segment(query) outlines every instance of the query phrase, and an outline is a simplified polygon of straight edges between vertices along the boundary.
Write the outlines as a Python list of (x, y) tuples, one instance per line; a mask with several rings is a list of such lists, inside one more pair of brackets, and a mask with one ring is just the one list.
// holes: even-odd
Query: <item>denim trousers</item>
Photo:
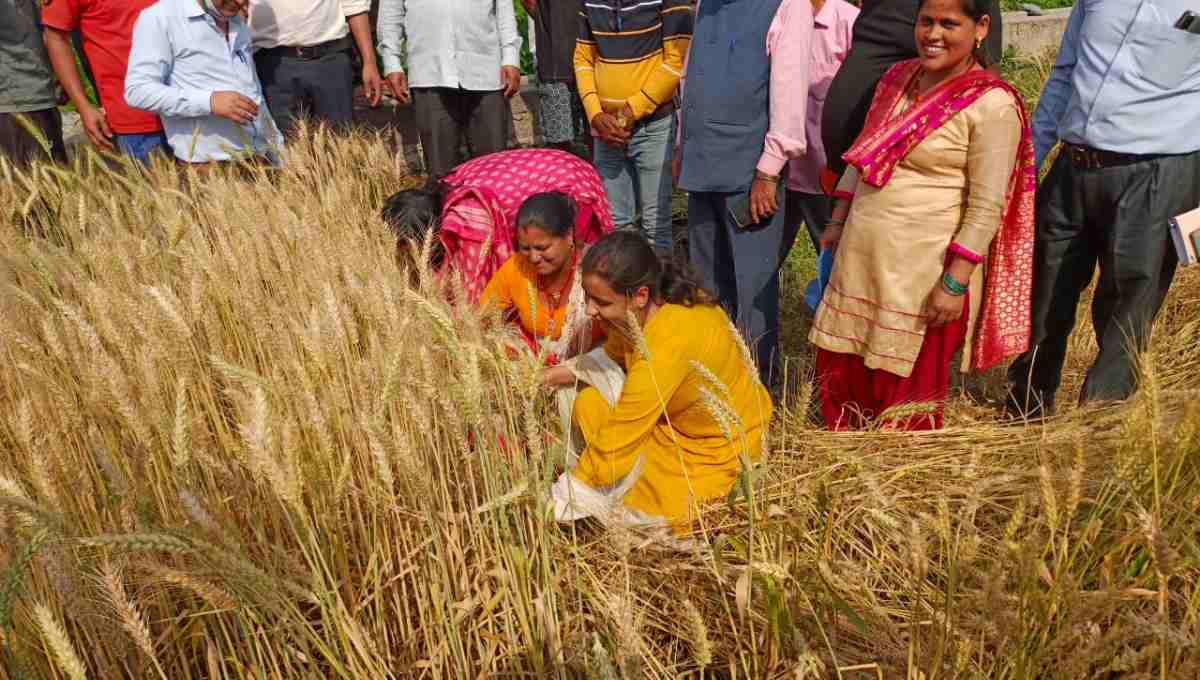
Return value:
[(150, 154), (158, 149), (169, 157), (173, 155), (162, 130), (150, 133), (115, 134), (115, 142), (119, 151), (142, 164), (148, 166), (150, 162)]
[(668, 115), (635, 127), (628, 145), (624, 148), (610, 145), (597, 138), (594, 149), (594, 164), (603, 182), (611, 207), (615, 228), (632, 228), (640, 214), (643, 232), (656, 249), (669, 253), (673, 246), (671, 215), (672, 182), (671, 171), (675, 133), (675, 115)]

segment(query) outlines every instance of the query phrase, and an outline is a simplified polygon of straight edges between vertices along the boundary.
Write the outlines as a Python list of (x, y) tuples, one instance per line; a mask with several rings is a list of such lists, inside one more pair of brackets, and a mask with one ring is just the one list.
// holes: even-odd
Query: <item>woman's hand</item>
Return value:
[(568, 367), (561, 365), (545, 368), (542, 373), (542, 379), (543, 383), (546, 387), (555, 388), (573, 385), (577, 379), (574, 373)]
[(929, 326), (934, 327), (941, 326), (959, 319), (963, 314), (965, 303), (965, 296), (955, 296), (946, 291), (939, 279), (928, 296), (924, 306), (923, 312)]
[(830, 223), (825, 226), (818, 240), (819, 245), (822, 251), (829, 249), (836, 249), (841, 239), (844, 227), (844, 223)]

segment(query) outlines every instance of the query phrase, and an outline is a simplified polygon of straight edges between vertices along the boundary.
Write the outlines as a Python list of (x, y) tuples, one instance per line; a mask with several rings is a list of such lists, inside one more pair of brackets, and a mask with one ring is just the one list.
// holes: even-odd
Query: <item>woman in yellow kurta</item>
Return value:
[[(625, 383), (612, 404), (594, 388), (583, 389), (574, 405), (574, 418), (587, 444), (575, 467), (556, 484), (553, 494), (559, 520), (592, 516), (639, 524), (663, 524), (683, 532), (696, 517), (697, 504), (727, 495), (741, 471), (743, 454), (750, 462), (761, 459), (764, 434), (772, 414), (771, 398), (759, 381), (757, 371), (729, 318), (678, 264), (660, 258), (640, 234), (617, 231), (594, 244), (581, 263), (589, 316), (609, 332), (603, 352), (626, 372)], [(566, 365), (547, 370), (546, 383), (553, 385), (573, 384), (577, 376)]]
[(516, 217), (517, 252), (508, 259), (492, 277), (480, 297), (480, 305), (501, 309), (517, 324), (531, 350), (544, 352), (550, 365), (593, 348), (599, 337), (587, 316), (578, 268), (580, 254), (574, 234), (577, 208), (571, 197), (557, 192), (534, 194), (521, 205)]

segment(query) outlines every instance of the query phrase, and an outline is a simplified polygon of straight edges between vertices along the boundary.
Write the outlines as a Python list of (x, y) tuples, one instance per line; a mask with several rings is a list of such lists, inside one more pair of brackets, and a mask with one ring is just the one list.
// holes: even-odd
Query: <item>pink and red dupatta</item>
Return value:
[(453, 272), (462, 277), (468, 300), (475, 303), (494, 274), (514, 252), (516, 215), (522, 203), (533, 194), (557, 190), (572, 197), (578, 205), (576, 237), (585, 244), (592, 243), (613, 230), (611, 212), (601, 178), (591, 164), (569, 153), (551, 149), (516, 149), (479, 157), (459, 166), (444, 181), (451, 188), (444, 201), (440, 235), (447, 256), (443, 274)]
[(1016, 102), (1022, 118), (1022, 131), (1017, 160), (1009, 185), (1001, 225), (989, 249), (981, 311), (972, 349), (972, 370), (985, 370), (1028, 349), (1031, 330), (1031, 305), (1033, 274), (1034, 199), (1037, 177), (1031, 131), (1021, 95), (1010, 85), (992, 72), (979, 69), (970, 71), (936, 88), (924, 99), (900, 115), (892, 115), (919, 69), (920, 61), (913, 59), (894, 65), (882, 78), (877, 88), (863, 131), (843, 159), (860, 170), (860, 180), (876, 188), (885, 186), (902, 160), (927, 137), (955, 115), (996, 87), (1011, 93)]

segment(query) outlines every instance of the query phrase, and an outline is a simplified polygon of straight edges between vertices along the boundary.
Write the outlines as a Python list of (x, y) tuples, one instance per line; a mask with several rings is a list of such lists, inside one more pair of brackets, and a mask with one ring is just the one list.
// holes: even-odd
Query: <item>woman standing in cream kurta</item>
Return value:
[(952, 356), (967, 342), (964, 367), (983, 368), (1019, 352), (1028, 343), (1028, 304), (1031, 285), (1033, 168), (1028, 127), (1019, 94), (981, 65), (975, 51), (988, 32), (987, 3), (983, 0), (923, 0), (915, 32), (921, 58), (896, 65), (880, 82), (864, 134), (846, 156), (851, 166), (838, 185), (834, 217), (822, 237), (823, 247), (837, 247), (834, 269), (809, 337), (818, 347), (817, 370), (824, 414), (831, 429), (859, 428), (899, 404), (932, 402), (934, 407), (920, 415), (888, 419), (888, 424), (908, 429), (940, 428)]

